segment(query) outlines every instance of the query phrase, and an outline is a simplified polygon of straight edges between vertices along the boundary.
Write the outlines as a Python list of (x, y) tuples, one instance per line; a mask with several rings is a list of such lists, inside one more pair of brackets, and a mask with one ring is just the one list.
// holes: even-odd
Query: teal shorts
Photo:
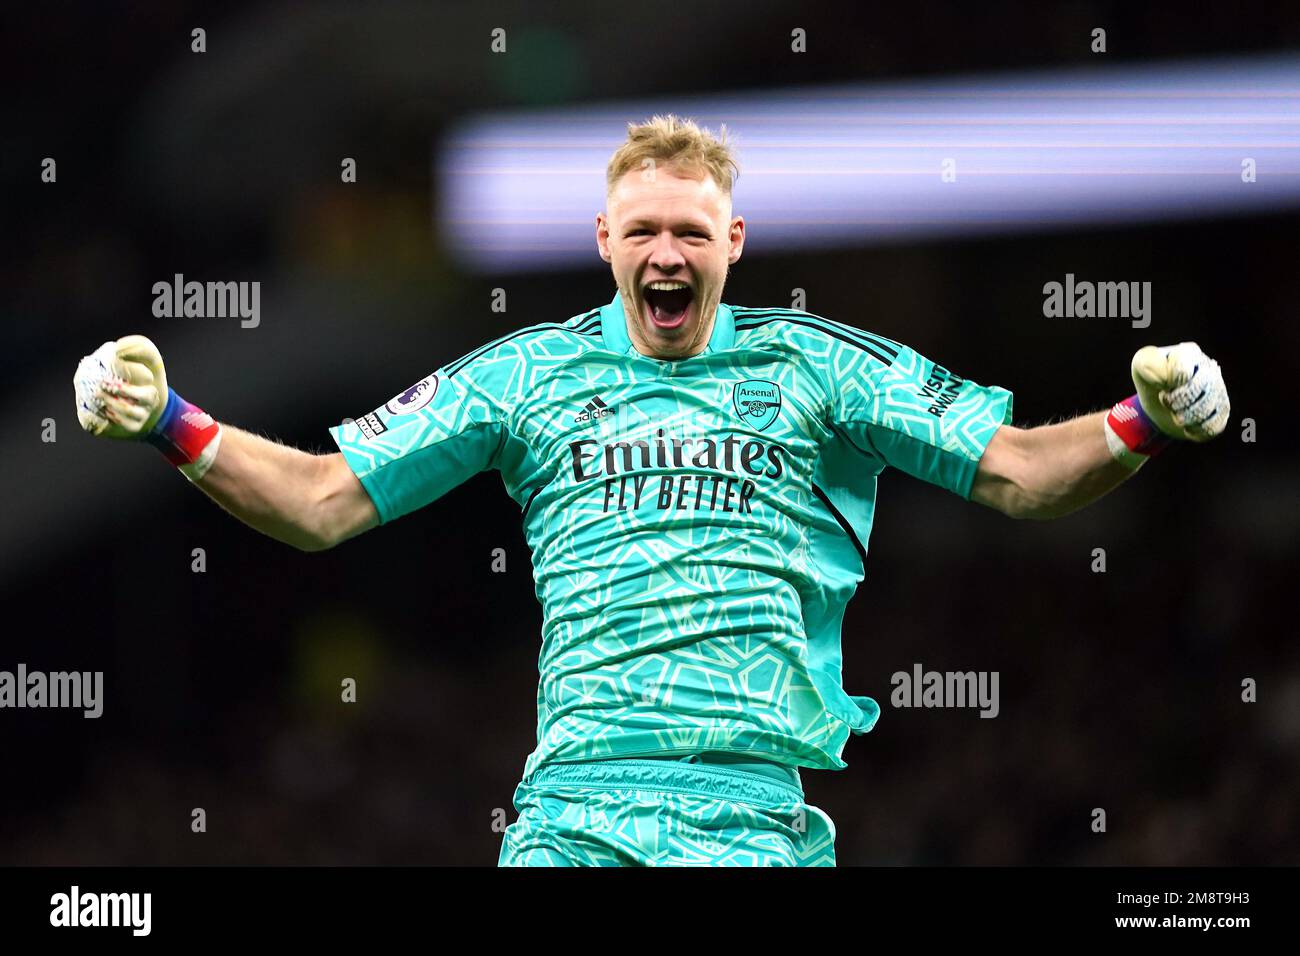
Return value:
[(513, 802), (520, 817), (504, 831), (498, 866), (834, 866), (834, 824), (823, 811), (806, 803), (797, 769), (740, 754), (697, 754), (685, 757), (617, 759), (546, 765), (517, 787)]

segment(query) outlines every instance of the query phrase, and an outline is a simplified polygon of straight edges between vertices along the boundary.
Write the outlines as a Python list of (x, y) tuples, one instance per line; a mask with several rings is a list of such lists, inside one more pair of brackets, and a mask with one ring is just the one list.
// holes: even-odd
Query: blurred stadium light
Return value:
[[(600, 265), (594, 250), (594, 214), (603, 207), (603, 168), (629, 122), (672, 111), (715, 129), (725, 123), (739, 149), (742, 172), (735, 191), (735, 210), (754, 226), (746, 245), (751, 252), (943, 236), (989, 234), (1057, 227), (1264, 211), (1300, 203), (1300, 58), (1294, 55), (1103, 69), (680, 97), (481, 116), (450, 129), (434, 161), (443, 244), (469, 269), (488, 273)], [(1247, 160), (1254, 163), (1256, 182), (1242, 176)], [(942, 177), (947, 159), (955, 176)]]

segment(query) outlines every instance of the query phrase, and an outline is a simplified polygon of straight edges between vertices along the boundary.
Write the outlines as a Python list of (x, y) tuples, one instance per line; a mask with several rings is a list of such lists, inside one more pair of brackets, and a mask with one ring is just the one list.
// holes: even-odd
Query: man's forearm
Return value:
[(194, 484), (223, 508), (249, 526), (279, 541), (304, 550), (319, 550), (330, 545), (320, 526), (318, 500), (321, 458), (223, 424), (221, 444), (210, 469)]
[(1024, 430), (1024, 439), (1028, 461), (1027, 473), (1029, 517), (1052, 518), (1071, 513), (1091, 503), (1112, 490), (1136, 472), (1132, 469), (1116, 460), (1107, 447), (1104, 430), (1107, 412), (1101, 411), (1060, 423)]
[(1069, 514), (1100, 498), (1126, 480), (1135, 471), (1114, 458), (1107, 446), (1104, 429), (1107, 412), (1096, 412), (1061, 423), (1026, 429), (1004, 426), (998, 430), (985, 453), (998, 462), (996, 469), (982, 468), (972, 489), (972, 498), (1017, 518), (1049, 519)]

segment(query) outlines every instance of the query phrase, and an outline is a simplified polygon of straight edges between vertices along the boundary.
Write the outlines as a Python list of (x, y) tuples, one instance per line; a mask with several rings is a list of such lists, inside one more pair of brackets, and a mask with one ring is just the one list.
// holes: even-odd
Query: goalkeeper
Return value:
[(1107, 410), (1032, 429), (1012, 426), (1012, 395), (1003, 388), (978, 385), (894, 340), (800, 311), (735, 307), (721, 302), (726, 275), (743, 251), (746, 222), (731, 212), (734, 160), (726, 141), (674, 117), (659, 117), (630, 129), (607, 169), (607, 211), (596, 216), (595, 242), (619, 289), (610, 303), (568, 319), (519, 329), (445, 365), (368, 414), (330, 430), (341, 453), (313, 456), (217, 422), (170, 387), (158, 348), (140, 335), (106, 343), (78, 366), (75, 381), (79, 420), (94, 435), (152, 443), (199, 489), (249, 526), (304, 551), (322, 550), (429, 504), (477, 472), (495, 468), (520, 509), (543, 613), (536, 748), (526, 761), (498, 861), (502, 865), (834, 865), (834, 824), (805, 800), (800, 768), (841, 769), (846, 738), (871, 730), (880, 712), (875, 700), (847, 694), (841, 683), (841, 620), (863, 575), (880, 474), (890, 467), (1017, 518), (1051, 518), (1072, 512), (1113, 489), (1174, 440), (1204, 442), (1224, 431), (1230, 406), (1219, 366), (1193, 343), (1139, 349), (1129, 367), (1136, 392)]

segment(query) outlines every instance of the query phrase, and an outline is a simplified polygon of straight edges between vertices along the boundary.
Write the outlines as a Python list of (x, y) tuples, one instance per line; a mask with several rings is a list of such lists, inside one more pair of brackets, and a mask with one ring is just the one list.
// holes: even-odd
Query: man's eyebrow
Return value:
[[(653, 219), (641, 217), (633, 217), (623, 222), (623, 229), (639, 227), (652, 227), (658, 225), (658, 221)], [(711, 224), (703, 221), (690, 220), (678, 223), (679, 227), (685, 227), (701, 231), (711, 232), (712, 228)]]

